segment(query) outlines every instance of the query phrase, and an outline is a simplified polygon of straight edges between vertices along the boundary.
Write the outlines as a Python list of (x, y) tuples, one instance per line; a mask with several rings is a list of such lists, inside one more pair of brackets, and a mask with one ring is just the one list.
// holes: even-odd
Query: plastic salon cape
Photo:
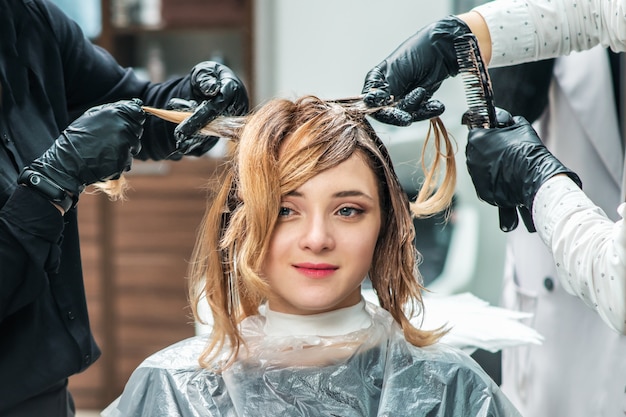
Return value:
[(234, 364), (221, 374), (198, 366), (198, 358), (207, 341), (207, 335), (193, 337), (177, 343), (149, 357), (132, 374), (122, 395), (101, 414), (106, 417), (237, 416), (358, 416), (491, 417), (520, 415), (498, 387), (469, 356), (457, 349), (439, 343), (425, 348), (414, 347), (404, 340), (401, 329), (388, 312), (368, 302), (364, 309), (371, 317), (370, 327), (340, 336), (327, 337), (311, 336), (290, 336), (268, 339), (264, 333), (265, 316), (258, 315), (247, 318), (240, 325), (248, 346)]

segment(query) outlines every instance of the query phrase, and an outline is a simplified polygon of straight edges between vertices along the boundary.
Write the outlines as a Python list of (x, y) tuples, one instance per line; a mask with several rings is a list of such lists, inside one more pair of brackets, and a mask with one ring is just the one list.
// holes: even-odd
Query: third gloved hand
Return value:
[[(466, 150), (466, 159), (467, 167), (478, 195), (483, 200), (492, 205), (502, 208), (523, 208), (532, 213), (533, 200), (541, 185), (556, 174), (566, 174), (581, 187), (582, 184), (577, 174), (565, 167), (543, 144), (532, 126), (523, 117), (513, 117), (514, 123), (510, 126), (487, 129), (479, 128), (470, 130)], [(498, 117), (500, 119), (507, 112), (499, 112)], [(527, 223), (527, 229), (533, 227)]]
[(420, 112), (396, 112), (397, 117), (388, 117), (379, 118), (375, 113), (374, 117), (385, 123), (400, 125), (405, 125), (413, 121), (423, 120), (440, 115), (444, 109), (443, 104), (435, 100), (428, 100), (446, 78), (457, 75), (459, 70), (454, 44), (456, 39), (471, 32), (468, 26), (461, 20), (454, 16), (449, 16), (423, 28), (403, 43), (383, 61), (367, 73), (362, 91), (365, 103), (371, 107), (376, 107), (389, 105), (402, 99), (419, 87), (423, 88), (425, 93), (422, 99), (423, 107)]
[(40, 174), (73, 195), (78, 196), (87, 185), (106, 180), (119, 178), (121, 173), (130, 169), (132, 157), (140, 151), (140, 140), (146, 115), (141, 108), (141, 100), (134, 99), (98, 106), (90, 109), (68, 126), (44, 154), (32, 162), (26, 169)]
[[(174, 133), (178, 152), (197, 156), (204, 154), (215, 145), (219, 138), (204, 135), (198, 132), (204, 126), (218, 116), (223, 115), (229, 116), (246, 114), (249, 105), (247, 92), (243, 83), (228, 66), (212, 61), (206, 61), (198, 64), (191, 70), (191, 81), (192, 89), (196, 102), (186, 101), (193, 104), (186, 110), (192, 110), (193, 114), (177, 126)], [(176, 103), (176, 98), (167, 107), (180, 109), (180, 104)]]

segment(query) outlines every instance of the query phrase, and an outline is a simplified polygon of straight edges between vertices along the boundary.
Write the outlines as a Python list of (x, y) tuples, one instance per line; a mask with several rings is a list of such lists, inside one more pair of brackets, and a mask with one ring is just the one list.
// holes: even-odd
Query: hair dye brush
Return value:
[[(464, 113), (462, 121), (469, 129), (478, 128), (494, 128), (498, 126), (493, 92), (487, 68), (482, 59), (476, 38), (471, 33), (458, 38), (455, 42), (455, 48), (460, 75), (462, 80), (469, 109)], [(502, 231), (507, 232), (514, 230), (518, 225), (518, 216), (515, 208), (498, 207), (499, 213), (499, 226)], [(520, 207), (520, 213), (527, 229), (531, 232), (535, 231), (530, 213), (526, 208)]]

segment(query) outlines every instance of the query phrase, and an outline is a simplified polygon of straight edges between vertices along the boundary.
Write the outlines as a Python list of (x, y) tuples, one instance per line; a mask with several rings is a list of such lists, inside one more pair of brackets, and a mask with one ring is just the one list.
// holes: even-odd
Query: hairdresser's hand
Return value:
[(362, 91), (365, 103), (371, 107), (385, 106), (399, 101), (419, 87), (424, 88), (421, 112), (397, 112), (397, 117), (389, 116), (380, 120), (386, 123), (401, 125), (405, 125), (409, 122), (422, 120), (440, 115), (444, 109), (441, 103), (429, 99), (447, 77), (457, 75), (459, 70), (454, 43), (456, 39), (471, 32), (468, 26), (461, 20), (453, 16), (449, 16), (423, 28), (403, 43), (383, 61), (367, 73)]
[(47, 179), (76, 198), (87, 185), (106, 180), (119, 178), (121, 173), (130, 169), (133, 157), (141, 150), (140, 138), (143, 132), (143, 126), (146, 116), (141, 108), (142, 102), (136, 99), (116, 102), (91, 108), (67, 127), (47, 151), (24, 169), (19, 182), (30, 186), (27, 178), (29, 174), (35, 173)]
[[(568, 175), (573, 181), (582, 186), (580, 179), (575, 173), (567, 168), (553, 155), (546, 148), (531, 125), (523, 117), (513, 117), (505, 111), (498, 111), (497, 115), (500, 127), (488, 129), (478, 128), (470, 130), (466, 150), (466, 163), (478, 196), (489, 204), (506, 209), (518, 209), (529, 231), (535, 231), (531, 216), (533, 200), (541, 185), (555, 175), (563, 173)], [(508, 123), (502, 120), (509, 119)]]
[[(198, 156), (203, 154), (212, 148), (218, 140), (218, 138), (201, 134), (200, 129), (219, 115), (242, 115), (248, 111), (248, 98), (246, 89), (243, 83), (229, 67), (212, 61), (206, 61), (198, 64), (191, 70), (191, 84), (195, 101), (188, 101), (189, 105), (187, 110), (193, 111), (192, 115), (176, 127), (174, 134), (177, 143), (177, 151), (183, 154), (189, 154)], [(180, 108), (180, 101), (175, 101), (168, 103), (168, 108)]]

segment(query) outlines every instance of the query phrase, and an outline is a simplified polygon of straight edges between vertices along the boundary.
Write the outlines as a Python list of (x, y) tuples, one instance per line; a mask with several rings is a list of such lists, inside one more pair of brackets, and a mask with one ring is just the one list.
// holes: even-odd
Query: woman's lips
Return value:
[(325, 278), (333, 274), (338, 268), (337, 266), (328, 264), (321, 264), (303, 263), (293, 265), (298, 272), (304, 275), (309, 278), (318, 279)]

